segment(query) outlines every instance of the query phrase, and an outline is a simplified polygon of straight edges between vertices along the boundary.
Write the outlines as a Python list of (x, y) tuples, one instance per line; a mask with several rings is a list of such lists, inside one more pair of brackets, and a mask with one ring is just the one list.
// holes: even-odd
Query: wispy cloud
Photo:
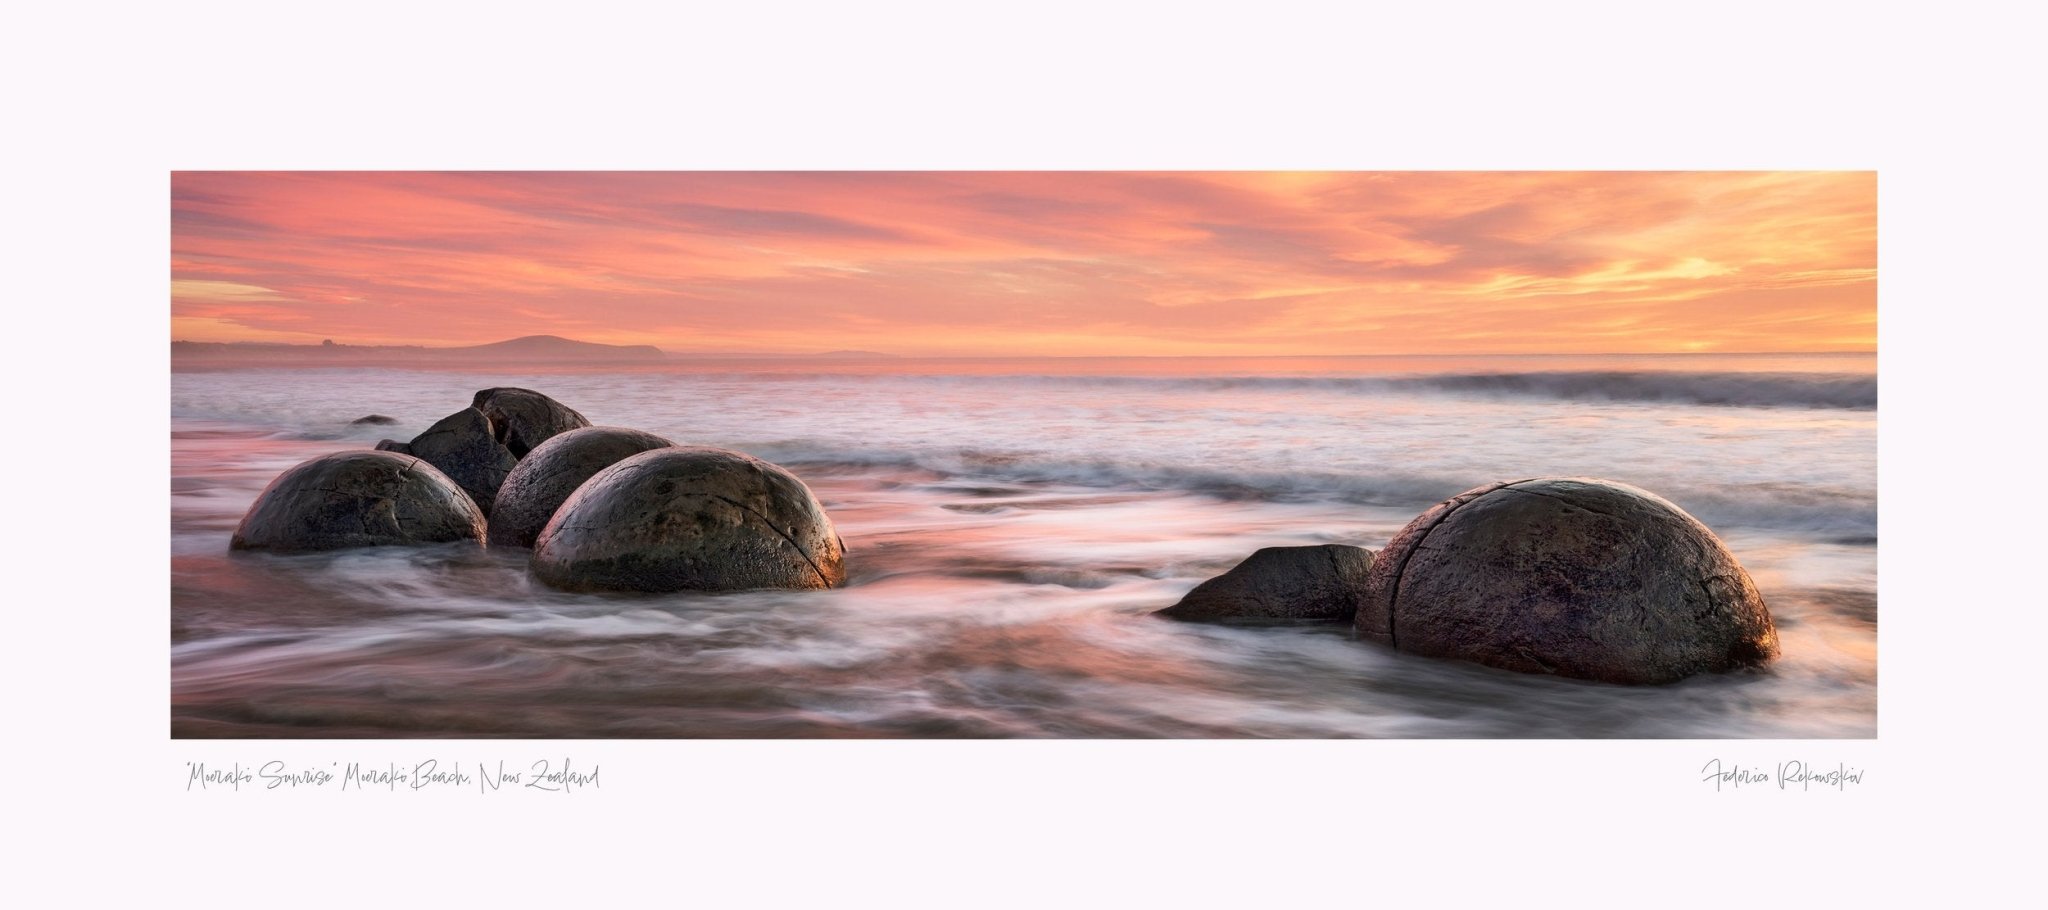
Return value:
[(673, 349), (816, 350), (856, 347), (911, 353), (1329, 353), (1511, 351), (1871, 349), (1875, 345), (1876, 183), (1872, 173), (542, 173), (234, 173), (181, 173), (173, 176), (173, 330), (196, 340), (303, 339), (308, 332), (349, 342), (471, 343), (569, 327), (590, 340), (649, 343)]

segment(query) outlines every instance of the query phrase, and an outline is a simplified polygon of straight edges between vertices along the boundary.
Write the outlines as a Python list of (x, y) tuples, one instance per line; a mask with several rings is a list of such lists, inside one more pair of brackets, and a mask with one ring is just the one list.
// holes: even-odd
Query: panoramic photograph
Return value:
[(906, 739), (1865, 739), (1877, 736), (1877, 186), (1874, 172), (824, 172), (178, 172), (171, 173), (170, 734), (173, 738)]

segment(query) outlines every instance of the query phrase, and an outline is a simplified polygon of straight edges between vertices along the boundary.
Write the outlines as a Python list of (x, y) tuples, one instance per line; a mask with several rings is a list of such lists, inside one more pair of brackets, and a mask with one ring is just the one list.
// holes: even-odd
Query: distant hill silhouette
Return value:
[(836, 350), (819, 353), (702, 351), (669, 352), (665, 355), (672, 360), (850, 360), (873, 359), (901, 359), (899, 355), (887, 353), (856, 350)]
[(444, 349), (445, 353), (457, 356), (493, 359), (602, 360), (661, 360), (665, 355), (661, 350), (651, 345), (612, 345), (573, 340), (552, 335), (533, 335), (487, 344), (457, 348)]
[(650, 345), (612, 345), (574, 340), (551, 335), (534, 335), (481, 345), (449, 347), (323, 344), (317, 345), (253, 343), (172, 342), (172, 360), (196, 363), (256, 363), (279, 366), (324, 366), (357, 364), (524, 363), (649, 363), (665, 361), (666, 354)]

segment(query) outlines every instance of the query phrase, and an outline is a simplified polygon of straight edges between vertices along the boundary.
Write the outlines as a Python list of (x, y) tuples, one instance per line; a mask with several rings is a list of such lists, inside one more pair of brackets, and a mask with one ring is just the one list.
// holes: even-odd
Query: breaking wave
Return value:
[[(761, 447), (755, 454), (806, 472), (863, 472), (879, 469), (926, 472), (932, 484), (1061, 484), (1071, 486), (1198, 494), (1228, 499), (1281, 502), (1335, 501), (1359, 505), (1421, 509), (1466, 490), (1492, 482), (1520, 477), (1457, 477), (1386, 471), (1363, 473), (1331, 471), (1245, 471), (1140, 461), (1117, 462), (964, 448), (915, 452), (857, 451), (784, 444)], [(1782, 483), (1723, 483), (1693, 487), (1657, 484), (1657, 492), (1711, 526), (1763, 528), (1875, 541), (1877, 518), (1876, 498), (1867, 492)]]
[[(1094, 387), (1145, 386), (1164, 391), (1285, 391), (1292, 390), (1363, 394), (1384, 393), (1447, 393), (1456, 395), (1711, 406), (1874, 410), (1877, 405), (1877, 381), (1875, 375), (1848, 373), (1730, 373), (1655, 371), (1544, 371), (1536, 372), (1486, 372), (1377, 377), (1228, 377), (1202, 378), (1114, 377), (1000, 377), (1005, 383), (1024, 381), (1057, 385), (1079, 384)], [(980, 381), (997, 381), (993, 378), (973, 377)]]
[(1343, 394), (1448, 394), (1466, 397), (1527, 398), (1573, 401), (1666, 404), (1688, 406), (1874, 410), (1877, 406), (1877, 377), (1867, 373), (1775, 372), (1730, 373), (1651, 370), (1472, 372), (1379, 376), (1319, 377), (1256, 376), (1182, 377), (1084, 375), (937, 375), (915, 376), (829, 373), (769, 374), (735, 377), (752, 382), (825, 381), (842, 385), (904, 383), (949, 387), (1033, 387), (1157, 392), (1313, 392)]
[(1480, 373), (1385, 379), (1388, 385), (1453, 392), (1541, 397), (1571, 400), (1650, 402), (1714, 406), (1781, 407), (1870, 410), (1877, 407), (1877, 381), (1874, 375), (1794, 373), (1725, 373), (1586, 371), (1576, 372)]

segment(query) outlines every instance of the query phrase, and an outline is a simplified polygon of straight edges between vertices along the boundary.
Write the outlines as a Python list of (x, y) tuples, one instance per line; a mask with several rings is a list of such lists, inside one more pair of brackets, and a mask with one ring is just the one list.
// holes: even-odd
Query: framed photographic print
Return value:
[(172, 735), (181, 738), (1038, 738), (1827, 739), (1876, 735), (1877, 597), (1876, 180), (1871, 172), (879, 172), (189, 172), (172, 177)]

